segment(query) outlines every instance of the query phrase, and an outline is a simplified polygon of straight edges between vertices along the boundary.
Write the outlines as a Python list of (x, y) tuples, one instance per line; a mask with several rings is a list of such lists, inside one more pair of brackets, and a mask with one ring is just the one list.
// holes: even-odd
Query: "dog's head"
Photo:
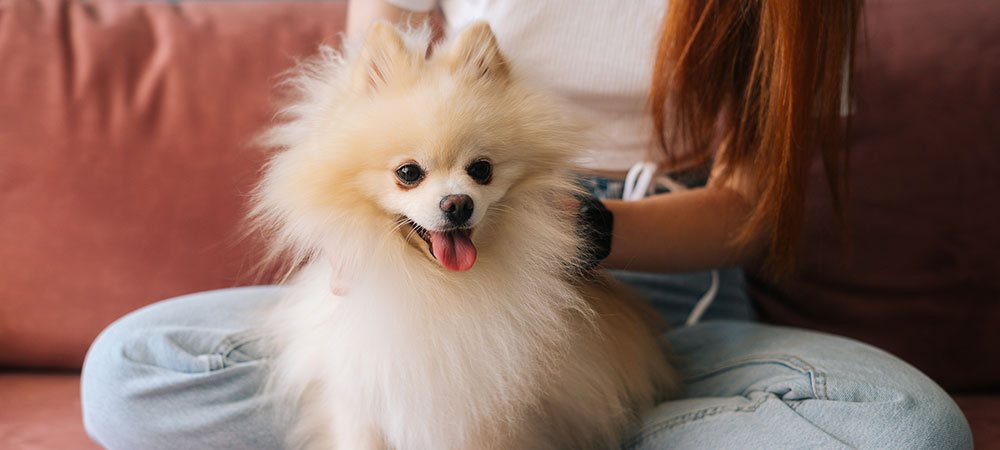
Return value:
[(427, 58), (428, 38), (426, 32), (401, 33), (385, 23), (375, 23), (363, 45), (343, 57), (331, 52), (307, 65), (292, 82), (299, 90), (299, 100), (285, 111), (289, 120), (269, 133), (270, 144), (281, 150), (270, 163), (258, 193), (257, 215), (276, 228), (283, 243), (304, 252), (314, 252), (323, 247), (334, 253), (361, 233), (375, 240), (401, 239), (410, 251), (418, 251), (450, 271), (470, 270), (483, 250), (488, 249), (501, 234), (496, 230), (513, 225), (503, 218), (527, 208), (541, 216), (559, 200), (550, 197), (572, 190), (565, 176), (580, 135), (547, 98), (523, 87), (500, 51), (488, 24), (475, 24), (439, 46)]

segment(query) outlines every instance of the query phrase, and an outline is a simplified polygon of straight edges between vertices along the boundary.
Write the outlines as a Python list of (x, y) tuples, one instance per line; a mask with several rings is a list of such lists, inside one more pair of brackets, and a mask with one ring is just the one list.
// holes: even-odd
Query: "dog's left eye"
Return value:
[(424, 174), (423, 170), (417, 164), (406, 164), (396, 169), (395, 174), (399, 181), (407, 185), (415, 185), (423, 178)]
[(492, 166), (490, 162), (486, 160), (479, 160), (474, 162), (467, 167), (467, 174), (479, 184), (486, 184), (491, 181), (492, 171)]

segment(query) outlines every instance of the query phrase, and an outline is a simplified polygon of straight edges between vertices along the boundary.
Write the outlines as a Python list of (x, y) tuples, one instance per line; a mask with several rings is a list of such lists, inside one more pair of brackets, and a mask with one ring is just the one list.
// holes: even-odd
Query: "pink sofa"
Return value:
[[(246, 196), (264, 157), (246, 144), (272, 116), (271, 91), (277, 75), (321, 43), (335, 44), (345, 19), (345, 5), (340, 2), (147, 2), (39, 0), (0, 0), (0, 449), (79, 449), (95, 447), (85, 436), (80, 419), (78, 372), (89, 343), (105, 325), (132, 309), (178, 294), (258, 282), (251, 270), (256, 242), (238, 239)], [(768, 320), (831, 330), (865, 339), (902, 355), (952, 390), (971, 421), (978, 448), (1000, 448), (1000, 297), (998, 259), (999, 164), (996, 129), (971, 127), (967, 119), (991, 114), (993, 127), (1000, 102), (1000, 7), (992, 0), (938, 2), (880, 0), (869, 3), (867, 40), (861, 48), (858, 109), (853, 140), (861, 193), (853, 221), (865, 243), (848, 256), (834, 246), (810, 246), (802, 275), (775, 287), (755, 279), (753, 289)], [(946, 185), (951, 197), (937, 198), (918, 238), (892, 243), (912, 247), (907, 255), (936, 254), (968, 270), (967, 283), (909, 283), (911, 279), (933, 275), (879, 254), (877, 229), (870, 226), (925, 198), (922, 189), (897, 189), (891, 164), (903, 158), (930, 176), (924, 181)], [(959, 220), (988, 220), (991, 228), (958, 227), (984, 234), (975, 241), (994, 246), (990, 252), (966, 250), (938, 212), (966, 210), (948, 200), (986, 199)], [(812, 197), (810, 236), (815, 237), (825, 212), (821, 192)], [(921, 143), (920, 152), (900, 151), (893, 146), (916, 139), (935, 129), (937, 139)], [(937, 114), (908, 114), (888, 120), (898, 108), (918, 108), (926, 104), (938, 108)], [(865, 261), (883, 264), (885, 278), (869, 274)], [(956, 165), (952, 152), (984, 152), (988, 141), (990, 154), (965, 154)], [(938, 323), (924, 323), (926, 311), (941, 311)], [(944, 80), (951, 91), (935, 92), (935, 81)], [(893, 326), (881, 328), (871, 317), (885, 319)], [(958, 141), (958, 149), (940, 147)]]

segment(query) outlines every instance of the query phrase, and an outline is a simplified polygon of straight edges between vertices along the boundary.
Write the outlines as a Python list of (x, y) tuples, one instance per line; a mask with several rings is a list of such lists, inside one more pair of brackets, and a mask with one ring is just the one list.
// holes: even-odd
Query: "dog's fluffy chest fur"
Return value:
[[(327, 289), (328, 266), (318, 264), (305, 270), (289, 293), (289, 300), (270, 317), (286, 349), (276, 362), (285, 378), (281, 383), (299, 387), (312, 414), (326, 409), (318, 405), (341, 404), (336, 410), (345, 410), (363, 418), (397, 448), (484, 448), (483, 438), (500, 445), (497, 435), (518, 435), (552, 402), (568, 402), (572, 399), (553, 399), (553, 384), (573, 361), (568, 359), (595, 352), (592, 311), (566, 282), (555, 277), (543, 282), (535, 275), (530, 286), (500, 271), (469, 273), (461, 283), (406, 283), (410, 277), (395, 273), (373, 273), (363, 282), (358, 282), (347, 297), (334, 297)], [(332, 416), (324, 420), (334, 424)]]

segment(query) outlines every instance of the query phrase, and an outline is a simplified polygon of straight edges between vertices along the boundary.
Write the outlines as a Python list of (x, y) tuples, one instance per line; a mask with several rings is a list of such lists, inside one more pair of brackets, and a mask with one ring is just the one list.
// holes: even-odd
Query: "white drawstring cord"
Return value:
[(699, 300), (693, 308), (684, 325), (689, 326), (697, 324), (700, 320), (702, 316), (714, 300), (718, 292), (720, 285), (720, 275), (718, 270), (711, 270), (711, 283), (709, 289)]
[(655, 164), (648, 162), (639, 162), (632, 166), (627, 175), (623, 187), (623, 200), (630, 201), (635, 201), (644, 198), (648, 192), (657, 168)]
[[(623, 201), (636, 201), (645, 197), (649, 191), (657, 169), (656, 164), (649, 162), (638, 162), (631, 167), (627, 174), (623, 187)], [(685, 323), (686, 327), (698, 323), (717, 295), (720, 285), (720, 276), (718, 270), (712, 270), (710, 287), (694, 306)], [(688, 188), (665, 174), (655, 180), (666, 187), (672, 192), (679, 192)]]

